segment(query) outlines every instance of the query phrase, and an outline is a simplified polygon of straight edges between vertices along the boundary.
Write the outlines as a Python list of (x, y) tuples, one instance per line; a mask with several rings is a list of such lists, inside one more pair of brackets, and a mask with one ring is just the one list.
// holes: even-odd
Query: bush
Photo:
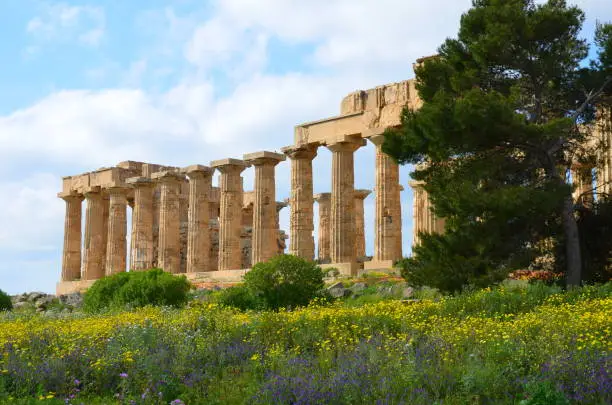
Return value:
[(83, 309), (87, 312), (96, 312), (110, 308), (141, 307), (149, 305), (158, 306), (181, 306), (186, 303), (191, 285), (185, 276), (175, 276), (158, 268), (145, 271), (136, 271), (120, 273), (97, 280), (85, 293)]
[(8, 311), (12, 309), (12, 304), (10, 296), (1, 290), (0, 291), (0, 311)]
[(234, 291), (227, 294), (234, 294), (235, 298), (240, 297), (241, 300), (249, 300), (248, 294), (252, 294), (255, 298), (254, 302), (268, 309), (291, 308), (307, 305), (311, 300), (322, 295), (324, 284), (323, 280), (325, 273), (317, 264), (292, 255), (279, 255), (266, 262), (257, 263), (244, 277), (244, 291)]
[(219, 292), (218, 298), (218, 302), (226, 306), (237, 308), (241, 310), (260, 309), (264, 307), (262, 300), (243, 284), (227, 288)]
[(496, 266), (495, 260), (481, 255), (479, 251), (466, 244), (457, 235), (421, 234), (420, 244), (416, 246), (412, 257), (401, 259), (396, 263), (396, 267), (400, 269), (402, 277), (412, 285), (417, 287), (426, 286), (434, 288), (446, 293), (460, 292), (469, 287), (484, 288), (498, 283), (505, 279), (509, 272)]

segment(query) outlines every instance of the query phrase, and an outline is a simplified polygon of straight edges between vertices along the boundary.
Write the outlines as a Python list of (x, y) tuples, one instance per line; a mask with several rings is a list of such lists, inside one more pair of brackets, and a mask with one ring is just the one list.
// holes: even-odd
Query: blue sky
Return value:
[[(125, 160), (136, 160), (181, 166), (232, 157), (259, 150), (277, 150), (292, 143), (294, 125), (338, 114), (341, 97), (353, 91), (413, 77), (411, 65), (417, 57), (433, 54), (443, 39), (456, 33), (460, 14), (469, 7), (470, 0), (212, 0), (84, 1), (0, 0), (0, 289), (13, 293), (36, 290), (53, 292), (60, 273), (65, 203), (57, 198), (62, 176), (89, 171)], [(374, 188), (374, 147), (370, 145), (356, 152), (356, 188)], [(608, 0), (575, 0), (586, 12), (585, 36), (591, 34), (595, 19), (612, 20), (612, 3)], [(402, 167), (404, 254), (410, 252), (412, 212), (408, 167)], [(330, 191), (331, 153), (321, 147), (315, 163), (314, 192)], [(289, 196), (289, 165), (286, 161), (277, 168), (277, 198)], [(366, 201), (367, 252), (372, 254), (374, 201), (371, 195)], [(288, 229), (288, 210), (281, 211), (281, 227)], [(252, 189), (252, 172), (245, 172), (245, 189)]]

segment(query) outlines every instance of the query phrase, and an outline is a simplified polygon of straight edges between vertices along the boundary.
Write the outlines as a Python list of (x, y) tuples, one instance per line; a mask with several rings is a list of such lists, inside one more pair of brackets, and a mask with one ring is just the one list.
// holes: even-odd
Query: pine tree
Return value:
[[(580, 36), (585, 14), (577, 7), (570, 6), (563, 0), (550, 0), (544, 4), (535, 4), (533, 0), (474, 0), (472, 8), (461, 17), (460, 28), (457, 39), (448, 39), (439, 47), (439, 56), (427, 59), (416, 69), (417, 89), (424, 105), (416, 111), (404, 110), (400, 127), (386, 131), (385, 151), (399, 162), (419, 165), (411, 177), (425, 181), (436, 214), (447, 218), (445, 235), (425, 236), (410, 263), (425, 272), (439, 271), (440, 266), (458, 266), (455, 271), (468, 273), (458, 281), (468, 283), (504, 269), (508, 271), (528, 264), (536, 253), (536, 246), (550, 238), (556, 239), (565, 249), (556, 262), (564, 263), (567, 283), (575, 286), (581, 282), (582, 265), (580, 241), (571, 186), (566, 175), (573, 160), (593, 159), (597, 148), (606, 146), (586, 142), (592, 136), (590, 124), (594, 119), (596, 109), (612, 86), (612, 24), (598, 24), (594, 41), (597, 56), (588, 63), (589, 43)], [(446, 253), (432, 254), (435, 249)]]

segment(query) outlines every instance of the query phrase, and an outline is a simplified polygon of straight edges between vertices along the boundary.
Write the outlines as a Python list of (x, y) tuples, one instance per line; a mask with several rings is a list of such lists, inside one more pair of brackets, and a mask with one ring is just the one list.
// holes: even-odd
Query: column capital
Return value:
[(185, 179), (185, 176), (175, 171), (160, 171), (162, 172), (158, 172), (152, 173), (151, 178), (156, 181), (164, 183), (167, 182), (176, 182), (181, 181)]
[(375, 134), (377, 135), (373, 135), (367, 138), (368, 139), (375, 145), (378, 146), (383, 144), (385, 139), (385, 135), (383, 134)]
[(282, 201), (276, 201), (276, 211), (278, 212), (284, 208), (288, 206), (289, 206), (289, 202), (284, 200)]
[(86, 198), (90, 195), (94, 194), (98, 195), (102, 193), (101, 192), (102, 190), (100, 186), (89, 186), (91, 187), (87, 187), (83, 190), (83, 194)]
[(416, 180), (412, 180), (408, 182), (411, 188), (415, 189), (419, 188), (423, 188), (423, 187), (425, 183), (424, 181)]
[(330, 201), (331, 199), (331, 193), (327, 192), (326, 193), (322, 193), (314, 194), (313, 198), (314, 196), (315, 201), (319, 202), (322, 201)]
[(244, 161), (239, 159), (227, 158), (228, 159), (223, 159), (212, 161), (210, 163), (210, 167), (218, 170), (222, 173), (225, 173), (235, 171), (239, 173), (243, 171), (247, 166), (247, 165)]
[(273, 152), (265, 151), (256, 152), (243, 155), (244, 162), (249, 165), (259, 166), (264, 165), (269, 165), (274, 166), (286, 159), (285, 155)]
[(60, 198), (67, 202), (76, 200), (79, 201), (83, 201), (84, 197), (83, 194), (81, 194), (73, 190), (72, 190), (68, 192), (61, 192), (57, 194), (58, 198)]
[(362, 138), (355, 138), (345, 137), (340, 140), (334, 141), (327, 144), (326, 146), (330, 151), (335, 152), (354, 152), (361, 147), (366, 145), (366, 140)]
[(319, 146), (318, 144), (308, 144), (304, 145), (299, 145), (289, 146), (281, 148), (281, 151), (291, 159), (307, 159), (312, 160), (317, 155), (317, 151)]
[(132, 177), (126, 179), (126, 184), (134, 188), (143, 187), (153, 187), (155, 184), (153, 180), (147, 177)]
[(203, 177), (207, 175), (212, 175), (214, 172), (214, 168), (207, 166), (201, 165), (195, 164), (197, 165), (192, 165), (185, 167), (180, 170), (180, 173), (185, 174), (191, 178), (199, 178)]
[(357, 189), (356, 191), (355, 189), (354, 195), (356, 199), (364, 200), (367, 196), (371, 194), (371, 190), (363, 189)]

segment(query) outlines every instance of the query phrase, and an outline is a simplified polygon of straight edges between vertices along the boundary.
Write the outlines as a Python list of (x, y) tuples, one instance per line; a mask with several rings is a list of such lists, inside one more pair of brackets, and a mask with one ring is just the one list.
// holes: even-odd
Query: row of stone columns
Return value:
[[(318, 204), (319, 218), (317, 259), (322, 263), (331, 263), (330, 245), (331, 225), (330, 217), (331, 211), (331, 193), (320, 193), (314, 195), (314, 199)], [(362, 261), (366, 257), (365, 242), (364, 199), (371, 194), (371, 190), (354, 190), (355, 234), (355, 256), (357, 260)]]
[[(367, 194), (361, 196), (361, 205), (357, 203), (354, 187), (354, 152), (365, 144), (365, 140), (359, 137), (346, 137), (325, 146), (332, 152), (332, 193), (323, 193), (316, 196), (319, 206), (319, 228), (318, 257), (320, 261), (347, 265), (348, 271), (353, 272), (358, 258), (365, 256), (365, 243), (363, 235), (363, 199)], [(376, 135), (369, 138), (376, 147), (376, 185), (375, 248), (373, 261), (368, 264), (372, 268), (391, 268), (393, 261), (402, 258), (401, 231), (401, 208), (399, 176), (399, 167), (391, 158), (382, 152), (381, 148), (383, 140), (382, 135)], [(289, 253), (310, 260), (314, 259), (314, 241), (312, 161), (317, 154), (318, 143), (283, 148), (283, 152), (291, 159), (290, 238)]]
[[(218, 270), (236, 270), (242, 268), (240, 239), (242, 226), (242, 171), (251, 164), (255, 167), (255, 197), (253, 211), (253, 225), (252, 264), (267, 260), (277, 254), (278, 220), (277, 204), (275, 198), (275, 178), (274, 171), (276, 164), (285, 159), (284, 155), (268, 152), (245, 155), (245, 160), (229, 159), (211, 162), (211, 167), (193, 165), (179, 171), (165, 171), (152, 173), (150, 177), (138, 177), (126, 179), (126, 185), (103, 188), (90, 186), (82, 195), (75, 192), (58, 194), (66, 203), (62, 281), (92, 280), (126, 270), (127, 242), (127, 198), (128, 186), (134, 190), (130, 260), (130, 269), (142, 270), (157, 266), (172, 274), (186, 271), (181, 268), (181, 218), (186, 202), (182, 201), (181, 188), (187, 177), (189, 185), (187, 219), (187, 239), (186, 272), (193, 273), (213, 270), (210, 265), (211, 237), (209, 227), (211, 213), (212, 175), (216, 168), (220, 173), (219, 243)], [(83, 266), (81, 278), (81, 220), (83, 199), (86, 199), (85, 233), (83, 248)], [(160, 192), (158, 205), (159, 215), (156, 222), (155, 191), (157, 186)], [(155, 244), (154, 228), (157, 221), (158, 225), (157, 248)]]

